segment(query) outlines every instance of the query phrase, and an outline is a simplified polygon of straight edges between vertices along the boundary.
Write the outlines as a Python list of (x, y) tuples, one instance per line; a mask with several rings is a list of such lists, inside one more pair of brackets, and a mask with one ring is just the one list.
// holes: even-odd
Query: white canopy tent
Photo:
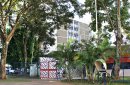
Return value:
[(103, 69), (102, 66), (103, 64), (104, 69), (107, 70), (107, 65), (105, 61), (106, 60), (101, 59), (97, 59), (95, 62), (95, 64), (97, 71), (101, 71)]

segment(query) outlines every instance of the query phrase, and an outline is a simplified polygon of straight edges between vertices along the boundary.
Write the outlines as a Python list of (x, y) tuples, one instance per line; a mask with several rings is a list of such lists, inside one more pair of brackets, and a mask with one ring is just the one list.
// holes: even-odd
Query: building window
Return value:
[(73, 36), (73, 32), (71, 32), (71, 38)]
[(78, 27), (76, 25), (74, 28), (75, 31), (78, 31)]
[(78, 38), (78, 33), (74, 33), (74, 37), (77, 38)]
[(78, 25), (78, 21), (75, 21), (74, 19), (74, 24), (77, 25)]
[(73, 30), (73, 27), (70, 23), (69, 30)]
[(68, 32), (68, 37), (73, 37), (73, 32)]

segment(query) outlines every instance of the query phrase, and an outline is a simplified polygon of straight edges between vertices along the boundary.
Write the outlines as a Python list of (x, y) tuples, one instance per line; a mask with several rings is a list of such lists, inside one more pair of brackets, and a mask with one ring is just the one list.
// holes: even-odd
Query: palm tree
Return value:
[(85, 41), (83, 41), (80, 47), (81, 49), (79, 53), (78, 52), (79, 58), (77, 58), (77, 62), (83, 62), (81, 63), (86, 65), (87, 75), (90, 81), (91, 80), (93, 79), (94, 68), (95, 64), (94, 66), (96, 60), (98, 59), (102, 59), (107, 60), (108, 58), (109, 57), (115, 54), (115, 49), (114, 48), (110, 46), (109, 39), (108, 38), (104, 38), (102, 42), (99, 42), (101, 43), (97, 46), (93, 44), (91, 40), (89, 42)]
[(79, 58), (78, 57), (77, 62), (83, 62), (80, 64), (85, 64), (87, 73), (86, 75), (87, 75), (89, 80), (92, 80), (93, 78), (94, 64), (94, 63), (96, 60), (97, 58), (98, 60), (98, 52), (99, 50), (95, 47), (93, 43), (89, 42), (83, 41), (81, 46), (79, 47), (82, 49), (78, 52)]
[(74, 44), (74, 41), (70, 40), (65, 44), (59, 44), (57, 48), (57, 51), (56, 51), (52, 53), (59, 62), (60, 63), (58, 63), (60, 67), (62, 67), (66, 68), (67, 76), (68, 80), (71, 80), (71, 73), (70, 72), (72, 64), (73, 66), (74, 57), (76, 53), (75, 48), (76, 50), (76, 46), (75, 45), (77, 44)]

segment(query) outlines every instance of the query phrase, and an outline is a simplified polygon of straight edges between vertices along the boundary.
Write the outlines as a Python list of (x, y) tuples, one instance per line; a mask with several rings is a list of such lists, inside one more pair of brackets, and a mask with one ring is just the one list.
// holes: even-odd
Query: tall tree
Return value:
[(71, 80), (71, 69), (73, 66), (74, 62), (74, 58), (77, 52), (76, 53), (77, 47), (77, 41), (70, 40), (65, 44), (59, 44), (57, 48), (58, 48), (57, 51), (54, 52), (50, 55), (53, 55), (58, 61), (59, 59), (59, 63), (58, 64), (63, 66), (61, 67), (64, 67), (67, 74), (67, 76), (65, 76), (69, 79), (67, 80)]
[(117, 56), (115, 68), (115, 79), (119, 79), (120, 63), (121, 51), (122, 38), (121, 27), (121, 20), (120, 13), (120, 9), (121, 5), (120, 7), (121, 3), (120, 0), (117, 0), (117, 30), (116, 43), (116, 47), (117, 55), (115, 56)]
[(79, 48), (81, 49), (78, 54), (79, 55), (76, 61), (76, 62), (80, 63), (78, 62), (82, 62), (82, 66), (84, 64), (86, 67), (87, 73), (87, 77), (88, 75), (89, 80), (93, 80), (94, 78), (93, 79), (94, 71), (95, 61), (98, 59), (103, 59), (105, 60), (109, 57), (115, 53), (116, 52), (112, 52), (115, 50), (111, 47), (110, 46), (109, 39), (106, 35), (102, 34), (101, 40), (102, 39), (98, 45), (99, 46), (94, 45), (93, 40), (92, 38), (90, 41), (87, 41), (83, 40)]
[[(31, 12), (32, 11), (28, 9), (34, 9), (33, 14), (36, 15), (37, 15), (37, 11), (34, 10), (39, 10), (37, 9), (41, 8), (41, 11), (46, 12), (44, 13), (43, 14), (45, 18), (41, 18), (46, 22), (42, 22), (45, 23), (49, 21), (51, 23), (46, 24), (45, 26), (49, 27), (50, 26), (52, 28), (47, 28), (49, 32), (53, 31), (53, 28), (59, 28), (59, 26), (64, 24), (66, 26), (67, 23), (70, 22), (72, 17), (73, 17), (73, 14), (77, 9), (79, 14), (80, 13), (79, 4), (77, 1), (78, 0), (69, 0), (65, 1), (55, 0), (56, 1), (50, 0), (17, 0), (3, 0), (1, 1), (0, 2), (0, 23), (1, 29), (0, 29), (2, 41), (3, 46), (2, 51), (1, 65), (2, 73), (2, 79), (6, 79), (6, 74), (5, 67), (7, 55), (8, 46), (14, 34), (20, 23), (19, 22), (19, 21), (21, 17), (25, 17), (26, 19), (27, 13)], [(27, 38), (26, 36), (28, 32), (27, 32), (24, 37), (25, 48), (26, 48), (27, 40)], [(38, 17), (33, 17), (35, 22), (35, 24), (39, 24), (35, 21), (37, 20), (40, 18)], [(9, 31), (7, 34), (7, 24), (9, 27)], [(27, 54), (26, 49), (25, 50), (25, 58), (26, 56), (27, 58)], [(75, 8), (72, 10), (68, 10), (73, 7)], [(43, 34), (47, 32), (47, 30), (43, 33)], [(25, 59), (25, 61), (27, 61), (26, 58)], [(52, 25), (57, 24), (54, 26)], [(49, 15), (51, 16), (46, 16)], [(41, 13), (40, 15), (42, 15)], [(54, 16), (55, 14), (55, 18)], [(35, 31), (37, 31), (36, 29)], [(58, 17), (59, 16), (61, 17)], [(53, 22), (54, 21), (56, 22)]]
[[(55, 29), (60, 29), (61, 26), (65, 26), (66, 27), (68, 23), (70, 23), (72, 18), (73, 18), (75, 12), (69, 10), (70, 7), (71, 9), (71, 4), (72, 6), (74, 2), (75, 6), (77, 4), (76, 8), (80, 6), (75, 1), (70, 4), (68, 3), (72, 1), (71, 0), (69, 1), (53, 1), (55, 2), (50, 1), (46, 1), (46, 3), (44, 2), (46, 5), (42, 5), (42, 2), (40, 5), (42, 6), (36, 5), (28, 10), (30, 10), (31, 11), (27, 13), (27, 16), (23, 17), (22, 16), (21, 23), (21, 27), (26, 29), (26, 32), (24, 32), (28, 34), (24, 34), (25, 39), (24, 42), (24, 51), (26, 55), (25, 56), (25, 64), (27, 61), (28, 56), (27, 53), (27, 43), (30, 43), (31, 45), (32, 46), (28, 48), (31, 48), (30, 52), (32, 56), (31, 60), (33, 61), (33, 54), (34, 50), (33, 50), (34, 45), (34, 41), (35, 37), (38, 37), (38, 43), (44, 42), (44, 46), (46, 44), (53, 45), (54, 43), (54, 35), (53, 33)], [(28, 40), (29, 38), (31, 42), (28, 42)]]
[[(27, 1), (23, 0), (3, 0), (1, 1), (0, 2), (0, 13), (1, 25), (0, 23), (1, 27), (1, 31), (3, 48), (2, 53), (1, 63), (2, 71), (2, 79), (6, 79), (6, 74), (5, 67), (7, 55), (7, 52), (8, 46), (16, 30), (19, 23), (19, 21), (21, 17), (22, 16), (26, 16), (26, 13), (28, 13), (29, 8), (34, 8), (38, 6), (40, 6), (42, 8), (49, 8), (43, 11), (47, 12), (45, 13), (48, 14), (46, 13), (51, 11), (49, 10), (53, 10), (53, 6), (54, 7), (58, 9), (60, 9), (62, 5), (64, 8), (64, 11), (56, 13), (58, 12), (56, 11), (51, 12), (58, 15), (66, 16), (64, 15), (69, 15), (70, 14), (69, 12), (64, 14), (64, 12), (65, 11), (66, 11), (66, 6), (69, 10), (69, 5), (70, 6), (74, 5), (73, 4), (78, 5), (77, 2), (77, 1), (70, 0), (68, 1), (60, 1), (58, 0), (54, 1), (46, 0), (48, 1), (40, 0), (41, 1), (37, 0), (25, 0)], [(11, 29), (9, 33), (6, 32), (7, 28), (7, 25), (9, 25), (10, 29)], [(62, 18), (61, 16), (61, 19), (65, 19), (64, 21), (69, 18)], [(52, 20), (58, 20), (58, 18), (55, 18)], [(48, 3), (52, 3), (49, 7)], [(72, 4), (71, 5), (66, 3), (70, 3), (71, 2)], [(52, 17), (50, 16), (49, 18), (54, 18)], [(58, 23), (56, 24), (60, 24), (62, 23)]]
[[(128, 19), (129, 19), (129, 15), (128, 10), (130, 2), (129, 4), (128, 0), (122, 0), (119, 4), (118, 2), (120, 1), (116, 0), (118, 1), (112, 0), (97, 0), (97, 9), (98, 13), (97, 11), (98, 25), (98, 30), (101, 31), (102, 31), (102, 26), (103, 28), (103, 29), (107, 29), (107, 31), (112, 32), (114, 32), (116, 37), (116, 41), (115, 42), (117, 49), (117, 53), (116, 57), (117, 57), (116, 61), (119, 62), (119, 56), (121, 56), (121, 45), (123, 41), (122, 42), (123, 35), (122, 37), (121, 29), (125, 30), (129, 30), (129, 26), (130, 28), (129, 23), (130, 23)], [(86, 8), (87, 12), (90, 12), (92, 16), (92, 23), (90, 25), (91, 29), (95, 31), (96, 31), (95, 26), (95, 21), (96, 23), (95, 16), (95, 11), (94, 6), (95, 8), (94, 4), (95, 2), (91, 0), (86, 0), (85, 5), (86, 3)], [(104, 26), (103, 22), (104, 24), (104, 22), (108, 24)], [(121, 10), (117, 10), (117, 8), (119, 9)], [(119, 15), (121, 14), (122, 16)], [(121, 27), (122, 24), (122, 29)], [(120, 4), (120, 8), (119, 6)], [(119, 74), (118, 72), (117, 74)]]
[(97, 58), (98, 60), (99, 50), (99, 49), (95, 47), (97, 46), (94, 46), (94, 44), (90, 42), (83, 41), (81, 46), (79, 47), (81, 47), (81, 51), (79, 51), (78, 56), (79, 54), (79, 58), (77, 58), (77, 62), (81, 62), (83, 63), (81, 64), (86, 66), (87, 73), (86, 76), (88, 77), (89, 81), (93, 81), (93, 75), (94, 71), (93, 73), (94, 69), (94, 63), (96, 60)]
[[(20, 17), (28, 10), (31, 5), (31, 4), (26, 1), (21, 2), (23, 1), (21, 0), (3, 0), (1, 1), (0, 2), (0, 21), (1, 19), (0, 23), (1, 29), (0, 28), (2, 43), (2, 52), (1, 65), (2, 79), (6, 79), (6, 72), (5, 67), (7, 55), (8, 46), (10, 42), (10, 41), (12, 38), (17, 27), (18, 26)], [(6, 27), (9, 26), (10, 31), (7, 33), (8, 28)]]

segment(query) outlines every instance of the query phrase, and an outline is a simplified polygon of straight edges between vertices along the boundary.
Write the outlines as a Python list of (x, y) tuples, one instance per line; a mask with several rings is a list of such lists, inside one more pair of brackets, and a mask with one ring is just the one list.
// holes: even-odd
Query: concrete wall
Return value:
[[(124, 76), (130, 76), (130, 69), (124, 69)], [(123, 76), (123, 69), (121, 69), (119, 75), (122, 76)], [(107, 70), (107, 71), (111, 76), (111, 71), (113, 70)]]

